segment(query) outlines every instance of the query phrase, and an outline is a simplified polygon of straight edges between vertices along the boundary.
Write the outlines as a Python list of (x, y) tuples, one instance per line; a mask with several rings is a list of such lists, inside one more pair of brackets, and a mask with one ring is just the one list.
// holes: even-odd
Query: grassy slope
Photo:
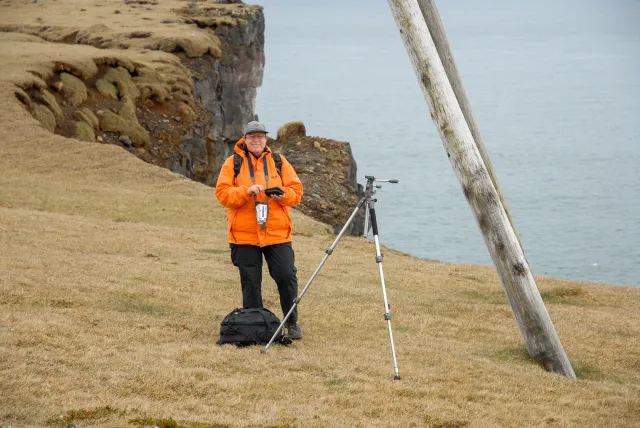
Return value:
[[(394, 384), (372, 244), (345, 237), (300, 306), (306, 338), (291, 348), (275, 348), (264, 356), (256, 350), (214, 346), (220, 317), (240, 303), (237, 276), (226, 251), (224, 215), (210, 189), (144, 163), (115, 147), (82, 143), (47, 134), (2, 85), (0, 119), (0, 212), (1, 248), (0, 378), (3, 383), (0, 418), (15, 425), (40, 424), (71, 409), (112, 407), (97, 425), (119, 425), (134, 417), (149, 416), (232, 424), (294, 424), (324, 426), (423, 426), (426, 421), (475, 426), (553, 425), (558, 426), (631, 426), (640, 418), (639, 329), (639, 289), (601, 286), (545, 278), (538, 281), (564, 344), (583, 378), (575, 383), (547, 373), (526, 359), (515, 323), (491, 268), (427, 262), (388, 250), (385, 266), (391, 300), (402, 381)], [(296, 223), (306, 236), (295, 236), (301, 280), (308, 278), (332, 240), (320, 225), (298, 216)], [(274, 286), (267, 280), (264, 291), (269, 307), (277, 308)]]
[[(12, 62), (3, 61), (0, 82), (0, 244), (0, 424), (16, 426), (65, 425), (72, 420), (82, 427), (136, 425), (135, 418), (172, 418), (187, 426), (196, 422), (236, 426), (443, 426), (635, 426), (640, 418), (640, 289), (537, 278), (563, 343), (581, 379), (573, 382), (545, 372), (527, 359), (514, 319), (492, 268), (429, 262), (387, 250), (384, 268), (394, 315), (394, 330), (402, 381), (394, 383), (391, 358), (372, 243), (345, 237), (300, 305), (305, 339), (289, 348), (275, 347), (265, 356), (257, 348), (239, 349), (215, 346), (220, 318), (240, 303), (238, 278), (227, 251), (224, 211), (217, 203), (211, 189), (145, 163), (116, 147), (75, 141), (50, 134), (35, 121), (14, 95), (15, 85), (29, 80), (22, 71), (31, 60), (25, 51)], [(333, 239), (320, 224), (297, 214), (295, 243), (300, 278), (303, 283), (315, 269)], [(275, 285), (265, 278), (265, 300), (271, 309), (278, 309)]]

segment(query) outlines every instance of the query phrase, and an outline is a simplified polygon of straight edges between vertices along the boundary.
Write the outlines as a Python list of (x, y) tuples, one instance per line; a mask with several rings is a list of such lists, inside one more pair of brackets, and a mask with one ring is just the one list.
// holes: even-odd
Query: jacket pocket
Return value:
[(234, 227), (233, 227), (237, 214), (237, 210), (234, 210), (228, 213), (228, 233), (233, 237), (234, 241), (238, 241), (237, 240), (234, 234)]
[(255, 233), (256, 227), (256, 216), (255, 209), (252, 207), (248, 209), (242, 208), (238, 209), (237, 213), (232, 226), (234, 232), (245, 233)]

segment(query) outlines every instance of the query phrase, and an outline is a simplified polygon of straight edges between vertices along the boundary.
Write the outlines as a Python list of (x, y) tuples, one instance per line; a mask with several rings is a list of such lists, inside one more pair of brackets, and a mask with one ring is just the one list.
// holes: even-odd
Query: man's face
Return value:
[(256, 132), (254, 133), (250, 133), (245, 135), (245, 142), (247, 146), (248, 150), (256, 156), (262, 153), (266, 145), (267, 137), (266, 133)]

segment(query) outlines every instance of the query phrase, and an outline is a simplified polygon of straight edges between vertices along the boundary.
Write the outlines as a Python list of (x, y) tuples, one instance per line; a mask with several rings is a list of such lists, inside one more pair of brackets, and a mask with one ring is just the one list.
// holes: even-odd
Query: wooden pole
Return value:
[(442, 62), (447, 76), (478, 149), (488, 171), (493, 184), (497, 192), (506, 214), (520, 244), (521, 245), (517, 232), (500, 187), (482, 137), (480, 133), (473, 114), (470, 103), (460, 77), (448, 39), (437, 6), (433, 0), (418, 0), (418, 3), (439, 56)]
[(418, 4), (416, 0), (388, 0), (391, 9), (426, 99), (430, 107), (431, 115), (441, 137), (445, 149), (466, 198), (475, 216), (508, 298), (530, 356), (548, 370), (574, 378), (575, 374), (544, 305), (527, 262), (474, 140), (447, 76)]

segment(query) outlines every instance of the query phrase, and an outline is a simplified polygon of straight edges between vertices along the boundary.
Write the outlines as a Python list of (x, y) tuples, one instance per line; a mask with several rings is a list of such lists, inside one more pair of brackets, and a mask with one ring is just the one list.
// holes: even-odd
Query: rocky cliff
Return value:
[[(357, 166), (348, 143), (323, 138), (307, 136), (305, 125), (301, 122), (292, 122), (286, 124), (278, 130), (277, 139), (267, 142), (271, 149), (284, 155), (295, 168), (305, 187), (305, 195), (297, 208), (306, 214), (331, 226), (334, 233), (339, 233), (356, 206), (363, 193), (363, 188), (357, 182)], [(351, 235), (361, 235), (364, 227), (364, 211), (361, 209), (345, 232)]]
[[(256, 89), (261, 85), (264, 65), (264, 16), (262, 7), (245, 5), (238, 1), (110, 0), (90, 5), (81, 0), (69, 0), (25, 2), (5, 0), (1, 6), (6, 11), (0, 29), (0, 54), (14, 72), (2, 78), (14, 88), (14, 93), (36, 120), (53, 133), (93, 143), (115, 144), (150, 163), (167, 168), (208, 185), (214, 185), (221, 164), (232, 152), (233, 145), (242, 134), (242, 125), (255, 117)], [(307, 191), (299, 209), (339, 230), (357, 202), (356, 167), (348, 143), (309, 137), (304, 133), (285, 135), (269, 144), (283, 152), (299, 172)], [(362, 228), (361, 215), (350, 231), (357, 234)]]

